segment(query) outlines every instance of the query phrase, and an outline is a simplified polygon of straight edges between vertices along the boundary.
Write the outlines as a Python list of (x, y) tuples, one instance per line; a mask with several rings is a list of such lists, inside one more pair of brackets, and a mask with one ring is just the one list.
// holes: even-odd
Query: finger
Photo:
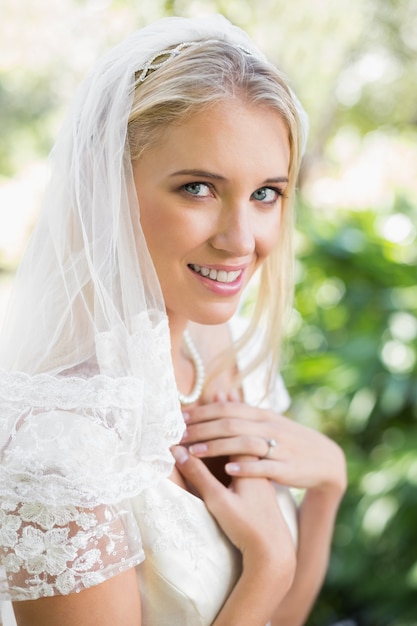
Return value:
[[(230, 501), (231, 494), (229, 489), (222, 484), (210, 471), (202, 461), (189, 454), (187, 449), (181, 446), (172, 446), (171, 451), (176, 461), (176, 466), (186, 481), (195, 487), (211, 512), (216, 513), (220, 510), (222, 506), (228, 506), (227, 502)], [(265, 487), (264, 481), (258, 482), (243, 476), (237, 478), (233, 486), (233, 491), (238, 494), (251, 493), (260, 486)], [(249, 462), (250, 457), (237, 457), (244, 462)], [(261, 475), (257, 478), (263, 478)]]
[(236, 418), (225, 418), (194, 424), (188, 423), (186, 430), (183, 434), (182, 442), (188, 444), (192, 442), (197, 442), (221, 438), (235, 437), (244, 434), (248, 435), (252, 434), (255, 435), (259, 427), (251, 422), (243, 422)]
[(176, 461), (176, 466), (184, 478), (194, 487), (195, 487), (210, 509), (210, 502), (214, 502), (223, 497), (223, 491), (227, 490), (214, 476), (201, 460), (189, 454), (188, 450), (181, 446), (172, 446), (171, 451)]
[(250, 436), (258, 439), (264, 444), (257, 452), (261, 457), (267, 453), (268, 447), (267, 441), (271, 441), (277, 438), (279, 429), (276, 424), (269, 422), (258, 422), (250, 420), (245, 420), (235, 417), (225, 417), (214, 420), (206, 421), (199, 423), (187, 423), (187, 427), (183, 434), (182, 443), (189, 444), (217, 439), (228, 438), (243, 436)]
[(260, 458), (265, 457), (265, 452), (270, 452), (269, 458), (273, 458), (272, 454), (273, 452), (267, 443), (268, 439), (262, 437), (250, 435), (241, 435), (234, 437), (222, 437), (218, 439), (208, 440), (202, 442), (197, 440), (197, 443), (192, 443), (188, 448), (189, 452), (195, 456), (203, 458), (225, 456), (248, 455)]
[(307, 489), (322, 486), (323, 482), (313, 475), (311, 471), (306, 472), (300, 471), (299, 464), (295, 465), (290, 462), (278, 460), (277, 461), (263, 460), (233, 460), (225, 465), (225, 472), (232, 477), (233, 480), (242, 480), (246, 479), (253, 480), (263, 478), (285, 486), (300, 489)]
[(216, 391), (206, 404), (216, 403), (237, 402), (242, 402), (242, 395), (238, 389), (233, 389), (227, 392), (221, 391)]
[(242, 396), (241, 392), (237, 389), (232, 389), (228, 394), (227, 398), (228, 402), (233, 402), (237, 403), (242, 402)]
[(225, 403), (229, 401), (228, 395), (224, 392), (223, 391), (219, 391), (214, 394), (211, 402), (209, 403)]
[(270, 412), (266, 409), (261, 409), (253, 407), (241, 402), (229, 402), (215, 402), (198, 406), (188, 411), (188, 423), (199, 423), (207, 421), (225, 418), (238, 418), (241, 420), (246, 420), (259, 422), (271, 420)]
[(225, 470), (228, 475), (237, 477), (258, 478), (267, 478), (281, 484), (291, 485), (288, 481), (289, 477), (288, 468), (285, 462), (277, 460), (263, 459), (259, 460), (252, 460), (226, 463)]

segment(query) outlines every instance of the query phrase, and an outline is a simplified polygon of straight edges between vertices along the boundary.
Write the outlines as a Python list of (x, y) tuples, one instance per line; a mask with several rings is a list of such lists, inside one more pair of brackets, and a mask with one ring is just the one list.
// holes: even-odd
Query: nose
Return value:
[(216, 231), (211, 238), (210, 243), (214, 248), (235, 256), (244, 256), (253, 253), (255, 246), (255, 239), (253, 226), (250, 211), (250, 207), (244, 202), (224, 203), (219, 213), (216, 227)]

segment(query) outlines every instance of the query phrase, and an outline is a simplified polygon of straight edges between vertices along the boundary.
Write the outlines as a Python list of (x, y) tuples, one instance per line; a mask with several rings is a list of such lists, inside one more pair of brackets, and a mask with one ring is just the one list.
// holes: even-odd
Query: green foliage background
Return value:
[[(416, 350), (417, 328), (416, 244), (417, 188), (417, 102), (415, 88), (417, 72), (417, 3), (413, 0), (160, 0), (145, 2), (126, 0), (21, 0), (4, 0), (0, 25), (0, 187), (9, 183), (33, 160), (44, 160), (76, 84), (101, 52), (136, 28), (164, 15), (199, 15), (217, 10), (252, 34), (266, 54), (284, 69), (310, 115), (311, 133), (300, 187), (297, 232), (298, 254), (296, 299), (287, 343), (284, 376), (294, 401), (291, 413), (298, 419), (331, 435), (343, 446), (348, 460), (350, 485), (338, 516), (329, 574), (308, 626), (417, 626), (417, 433), (417, 383)], [(13, 270), (18, 258), (3, 257), (0, 248), (0, 275)], [(14, 206), (0, 206), (0, 217), (13, 215)], [(352, 176), (353, 164), (361, 175)], [(318, 194), (316, 180), (322, 184)], [(378, 186), (379, 193), (368, 192)]]
[[(320, 626), (348, 617), (359, 625), (383, 625), (410, 626), (417, 623), (417, 572), (415, 547), (417, 540), (416, 510), (417, 498), (417, 436), (415, 427), (417, 415), (417, 370), (414, 358), (389, 360), (390, 350), (402, 357), (414, 353), (417, 330), (417, 294), (415, 265), (402, 261), (405, 244), (388, 244), (378, 232), (376, 211), (369, 209), (359, 212), (345, 211), (339, 214), (337, 223), (315, 216), (310, 207), (302, 206), (299, 218), (299, 229), (305, 248), (300, 254), (300, 275), (296, 296), (296, 309), (299, 313), (290, 338), (286, 381), (295, 400), (293, 411), (297, 418), (324, 430), (341, 444), (347, 454), (350, 485), (338, 516), (331, 562), (327, 582), (308, 624)], [(399, 199), (394, 210), (406, 213), (416, 210)]]

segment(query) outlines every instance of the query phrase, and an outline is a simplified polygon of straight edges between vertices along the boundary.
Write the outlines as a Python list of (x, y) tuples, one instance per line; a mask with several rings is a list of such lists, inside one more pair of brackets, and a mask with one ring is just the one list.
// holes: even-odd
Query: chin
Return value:
[(201, 311), (195, 311), (187, 317), (188, 319), (193, 322), (204, 325), (219, 325), (228, 322), (234, 315), (237, 309), (238, 303), (233, 306), (226, 306), (208, 307)]

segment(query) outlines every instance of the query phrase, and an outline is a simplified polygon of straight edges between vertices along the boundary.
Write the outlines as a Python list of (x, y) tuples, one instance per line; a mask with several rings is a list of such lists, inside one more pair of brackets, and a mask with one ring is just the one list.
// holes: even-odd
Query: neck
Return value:
[(204, 364), (195, 345), (189, 333), (185, 332), (187, 325), (171, 318), (169, 320), (171, 339), (171, 345), (173, 366), (178, 392), (178, 397), (182, 406), (188, 406), (194, 404), (200, 399), (203, 388), (205, 376), (205, 371)]
[(188, 320), (183, 318), (179, 319), (178, 317), (168, 315), (171, 344), (171, 353), (175, 378), (178, 390), (184, 394), (190, 394), (196, 381), (196, 372), (195, 365), (190, 357), (189, 352), (185, 349), (184, 342), (184, 333), (187, 327)]
[(176, 373), (176, 364), (180, 364), (184, 358), (183, 351), (183, 336), (184, 332), (187, 327), (188, 320), (175, 318), (172, 316), (168, 315), (170, 335), (171, 345), (171, 353), (174, 366), (174, 370)]

